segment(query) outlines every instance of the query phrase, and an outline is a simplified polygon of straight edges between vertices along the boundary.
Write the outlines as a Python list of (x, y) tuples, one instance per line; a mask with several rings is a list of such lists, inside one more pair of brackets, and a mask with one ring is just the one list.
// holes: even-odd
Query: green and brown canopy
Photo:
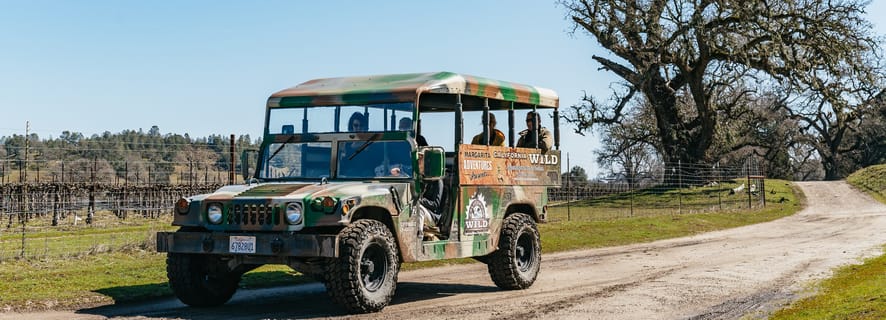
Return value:
[(522, 84), (448, 72), (437, 72), (435, 73), (418, 73), (318, 79), (305, 82), (294, 87), (274, 93), (268, 100), (268, 108), (289, 107), (317, 105), (336, 105), (359, 104), (379, 102), (398, 102), (415, 101), (424, 94), (458, 94), (472, 97), (493, 99), (500, 103), (512, 103), (543, 108), (558, 108), (559, 98), (553, 90)]

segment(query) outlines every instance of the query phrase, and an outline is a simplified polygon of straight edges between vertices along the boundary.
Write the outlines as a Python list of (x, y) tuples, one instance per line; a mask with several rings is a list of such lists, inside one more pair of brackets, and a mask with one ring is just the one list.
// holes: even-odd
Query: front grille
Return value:
[(277, 225), (281, 223), (279, 207), (263, 204), (234, 204), (229, 212), (230, 212), (225, 221), (225, 223), (229, 225), (252, 226)]

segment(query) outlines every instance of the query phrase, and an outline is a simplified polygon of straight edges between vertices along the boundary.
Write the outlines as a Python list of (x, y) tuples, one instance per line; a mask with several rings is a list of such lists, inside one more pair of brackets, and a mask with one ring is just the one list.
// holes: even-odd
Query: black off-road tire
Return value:
[(329, 265), (330, 273), (327, 278), (326, 284), (327, 292), (334, 301), (353, 313), (366, 313), (379, 311), (389, 304), (395, 292), (400, 263), (393, 236), (389, 229), (381, 222), (367, 219), (358, 221), (343, 229), (340, 233), (340, 251), (339, 258)]
[(541, 258), (541, 251), (538, 228), (530, 216), (522, 213), (515, 213), (504, 219), (498, 244), (499, 248), (488, 257), (488, 271), (493, 281), (498, 287), (508, 290), (526, 289), (532, 285), (536, 279), (540, 268)]
[(227, 270), (226, 262), (213, 256), (178, 253), (167, 253), (167, 275), (171, 289), (181, 302), (194, 307), (210, 307), (224, 304), (230, 299), (237, 289), (241, 274)]
[(296, 270), (310, 276), (319, 282), (325, 285), (329, 282), (331, 277), (332, 269), (337, 260), (328, 258), (321, 258), (311, 262), (315, 265), (312, 271), (304, 270), (306, 271)]

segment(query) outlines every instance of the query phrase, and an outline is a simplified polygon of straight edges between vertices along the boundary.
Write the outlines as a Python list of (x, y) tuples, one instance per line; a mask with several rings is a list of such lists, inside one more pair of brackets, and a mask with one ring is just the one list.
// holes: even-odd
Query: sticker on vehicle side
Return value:
[(256, 238), (253, 236), (231, 236), (229, 239), (229, 253), (256, 253)]
[(489, 224), (490, 216), (484, 196), (479, 193), (475, 193), (470, 199), (467, 208), (466, 206), (465, 235), (488, 233), (489, 231)]

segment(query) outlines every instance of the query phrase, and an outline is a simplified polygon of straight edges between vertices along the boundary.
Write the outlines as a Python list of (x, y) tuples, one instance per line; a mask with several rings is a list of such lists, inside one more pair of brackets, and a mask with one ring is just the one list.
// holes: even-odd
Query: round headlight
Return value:
[(297, 224), (301, 222), (303, 217), (302, 208), (299, 204), (295, 203), (291, 203), (287, 205), (285, 215), (288, 224)]
[(188, 213), (189, 209), (189, 202), (188, 200), (184, 198), (180, 198), (175, 204), (175, 211), (179, 214), (184, 215)]
[(207, 216), (209, 220), (209, 222), (213, 224), (217, 224), (221, 223), (223, 215), (223, 211), (221, 206), (222, 205), (213, 203), (208, 206), (207, 211)]

